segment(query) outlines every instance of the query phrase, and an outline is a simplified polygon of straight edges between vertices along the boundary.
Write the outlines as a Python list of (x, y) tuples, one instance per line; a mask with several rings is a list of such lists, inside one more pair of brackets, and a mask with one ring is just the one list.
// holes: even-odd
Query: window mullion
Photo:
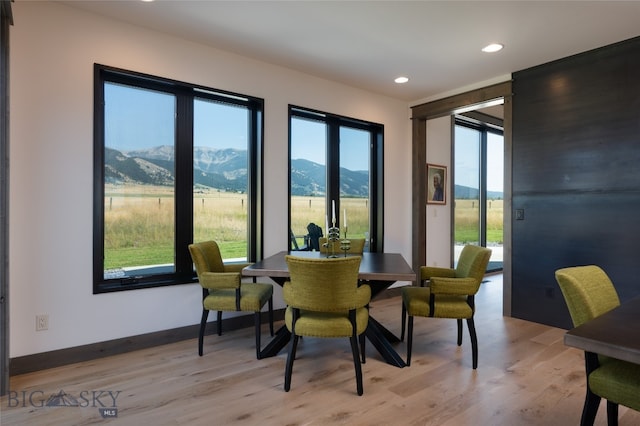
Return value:
[[(328, 126), (327, 139), (327, 190), (327, 212), (331, 221), (331, 215), (332, 201), (335, 201), (336, 212), (340, 212), (340, 160), (340, 126), (337, 120), (330, 119), (326, 121)], [(336, 226), (339, 226), (339, 214), (337, 214), (336, 221)]]
[(185, 94), (178, 94), (176, 101), (176, 135), (175, 148), (176, 152), (175, 163), (175, 216), (176, 220), (175, 227), (175, 264), (177, 276), (189, 276), (193, 274), (192, 261), (187, 247), (193, 240), (193, 127), (194, 119), (193, 96)]
[(480, 219), (480, 246), (486, 247), (487, 233), (487, 129), (483, 127), (481, 131), (480, 152), (480, 162), (479, 166), (480, 174), (480, 189), (479, 193)]
[(263, 229), (262, 218), (258, 213), (262, 211), (263, 201), (263, 195), (262, 186), (258, 184), (263, 181), (263, 165), (262, 140), (263, 124), (261, 110), (252, 103), (249, 110), (250, 118), (250, 127), (248, 153), (248, 187), (247, 194), (248, 200), (257, 200), (249, 205), (247, 218), (249, 230), (247, 243), (248, 247), (247, 260), (254, 263), (258, 258), (262, 258), (262, 238), (260, 238)]
[(370, 244), (370, 251), (377, 252), (383, 252), (384, 248), (382, 238), (384, 234), (384, 200), (383, 196), (384, 192), (384, 150), (383, 135), (382, 131), (372, 132), (371, 149), (371, 165), (370, 188), (374, 188), (370, 193), (372, 207), (370, 212), (371, 232), (369, 244)]

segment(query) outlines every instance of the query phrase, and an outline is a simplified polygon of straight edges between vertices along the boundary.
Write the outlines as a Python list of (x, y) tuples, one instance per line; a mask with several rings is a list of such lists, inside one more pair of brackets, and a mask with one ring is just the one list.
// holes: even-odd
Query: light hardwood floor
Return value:
[[(10, 397), (1, 399), (1, 425), (79, 425), (98, 424), (121, 425), (334, 425), (575, 425), (579, 423), (585, 390), (583, 353), (562, 344), (564, 330), (502, 316), (502, 275), (493, 275), (482, 287), (477, 299), (476, 320), (479, 344), (479, 368), (471, 369), (471, 348), (466, 328), (462, 347), (456, 347), (456, 324), (454, 320), (415, 318), (413, 365), (402, 370), (385, 364), (371, 345), (367, 346), (367, 362), (363, 365), (364, 395), (358, 398), (348, 340), (326, 340), (305, 338), (300, 344), (293, 372), (291, 391), (287, 394), (283, 389), (286, 349), (274, 358), (255, 360), (253, 328), (206, 336), (203, 357), (197, 356), (197, 339), (12, 377)], [(401, 306), (399, 296), (372, 301), (371, 313), (392, 331), (399, 334)], [(640, 425), (640, 413), (620, 406), (620, 425)], [(78, 406), (43, 407), (50, 397), (62, 392), (68, 395), (66, 401), (77, 402)], [(606, 406), (602, 401), (596, 421), (597, 425), (606, 425)], [(117, 408), (117, 417), (104, 419), (99, 408)], [(396, 347), (403, 357), (406, 347), (402, 342)], [(267, 327), (263, 325), (263, 337), (267, 338)]]

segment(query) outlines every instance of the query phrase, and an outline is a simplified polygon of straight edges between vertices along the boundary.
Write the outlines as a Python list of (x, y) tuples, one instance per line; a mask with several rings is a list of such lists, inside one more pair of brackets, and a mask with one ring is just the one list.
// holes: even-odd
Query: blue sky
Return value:
[[(325, 152), (326, 138), (326, 127), (324, 123), (320, 122), (302, 119), (294, 119), (292, 125), (292, 134), (291, 159), (306, 159), (315, 162), (319, 164), (326, 165), (326, 156)], [(340, 134), (341, 141), (340, 146), (340, 166), (352, 170), (369, 170), (369, 133), (361, 130), (342, 127)]]
[[(107, 146), (116, 149), (129, 150), (133, 148), (141, 149), (164, 145), (173, 145), (175, 134), (175, 97), (169, 94), (111, 84), (105, 84), (106, 122), (109, 126), (106, 130)], [(230, 148), (247, 149), (247, 109), (197, 99), (194, 106), (194, 118), (195, 122), (194, 135), (196, 145), (220, 148)]]
[[(172, 145), (175, 133), (175, 98), (171, 95), (147, 90), (135, 89), (126, 86), (106, 83), (105, 88), (105, 130), (106, 146), (119, 150), (142, 149), (162, 145)], [(132, 90), (135, 91), (135, 96), (131, 96)]]
[[(143, 149), (163, 145), (173, 145), (175, 130), (175, 98), (171, 95), (153, 91), (107, 83), (105, 87), (106, 135), (106, 146), (120, 150)], [(243, 108), (202, 100), (196, 100), (194, 108), (194, 142), (196, 146), (208, 146), (218, 148), (228, 148), (247, 149), (247, 111)], [(326, 133), (324, 124), (307, 120), (295, 119), (293, 127), (292, 159), (305, 158), (325, 166), (325, 147)], [(353, 170), (368, 170), (368, 133), (357, 129), (341, 128), (341, 166)]]
[[(478, 131), (461, 126), (456, 126), (456, 131), (455, 135), (456, 139), (455, 159), (456, 165), (456, 184), (475, 188), (479, 188), (479, 135)], [(487, 148), (487, 191), (494, 191), (503, 192), (504, 154), (503, 137), (492, 133), (488, 133)]]
[[(114, 84), (106, 84), (105, 95), (106, 127), (106, 142), (108, 147), (121, 150), (140, 149), (163, 145), (172, 145), (175, 133), (175, 100), (172, 95)], [(196, 126), (194, 130), (195, 144), (199, 146), (246, 149), (247, 142), (247, 114), (246, 109), (197, 99), (194, 110)], [(292, 148), (291, 157), (295, 159), (304, 158), (325, 166), (326, 125), (321, 122), (295, 118), (292, 125)], [(458, 125), (456, 135), (456, 184), (478, 188), (479, 180), (477, 169), (478, 155), (477, 147), (478, 132)], [(341, 166), (351, 170), (369, 170), (369, 132), (343, 127), (341, 131)], [(489, 133), (488, 146), (488, 191), (503, 191), (503, 149), (502, 137)], [(135, 91), (135, 96), (130, 95)]]

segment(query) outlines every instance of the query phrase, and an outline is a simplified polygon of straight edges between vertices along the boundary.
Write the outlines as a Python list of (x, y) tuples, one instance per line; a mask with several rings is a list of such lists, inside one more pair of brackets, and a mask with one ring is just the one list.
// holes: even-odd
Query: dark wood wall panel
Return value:
[(635, 194), (617, 193), (536, 194), (519, 196), (515, 207), (525, 209), (525, 220), (513, 222), (514, 243), (512, 249), (513, 284), (512, 289), (512, 315), (516, 317), (570, 329), (571, 323), (565, 303), (554, 276), (555, 270), (568, 266), (597, 264), (607, 272), (617, 287), (620, 297), (624, 300), (640, 293), (640, 282), (635, 271), (637, 247), (637, 237), (640, 233), (640, 221), (637, 216), (640, 211), (640, 192)]
[(640, 231), (640, 37), (627, 41), (515, 73), (513, 84), (513, 210), (524, 209), (524, 220), (514, 220), (512, 226), (512, 316), (566, 328), (571, 326), (570, 318), (554, 276), (555, 270), (562, 267), (587, 264), (598, 264), (610, 275), (623, 301), (640, 293), (640, 282), (635, 275), (635, 248)]

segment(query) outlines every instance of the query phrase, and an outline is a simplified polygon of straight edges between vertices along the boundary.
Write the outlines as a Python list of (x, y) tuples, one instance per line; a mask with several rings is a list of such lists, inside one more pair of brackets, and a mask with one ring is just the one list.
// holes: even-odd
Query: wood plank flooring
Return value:
[[(197, 356), (197, 339), (12, 377), (10, 395), (1, 399), (0, 424), (5, 425), (227, 425), (509, 425), (578, 425), (585, 392), (583, 353), (562, 343), (564, 330), (502, 316), (502, 276), (493, 274), (482, 287), (477, 299), (476, 323), (479, 343), (479, 368), (471, 369), (471, 349), (466, 327), (462, 347), (456, 346), (456, 324), (454, 320), (415, 318), (413, 359), (410, 367), (399, 369), (385, 364), (371, 345), (367, 345), (367, 362), (363, 365), (364, 395), (357, 397), (354, 372), (348, 340), (303, 339), (299, 346), (289, 394), (283, 390), (286, 349), (277, 357), (255, 360), (253, 327), (205, 337), (204, 357)], [(399, 296), (372, 301), (371, 314), (399, 336), (401, 307)], [(620, 406), (620, 425), (640, 425), (640, 413)], [(603, 400), (595, 424), (606, 425), (606, 408)], [(54, 395), (60, 395), (58, 406), (44, 406)], [(396, 346), (400, 354), (405, 357), (405, 343)], [(263, 326), (263, 340), (268, 337), (267, 326)]]

